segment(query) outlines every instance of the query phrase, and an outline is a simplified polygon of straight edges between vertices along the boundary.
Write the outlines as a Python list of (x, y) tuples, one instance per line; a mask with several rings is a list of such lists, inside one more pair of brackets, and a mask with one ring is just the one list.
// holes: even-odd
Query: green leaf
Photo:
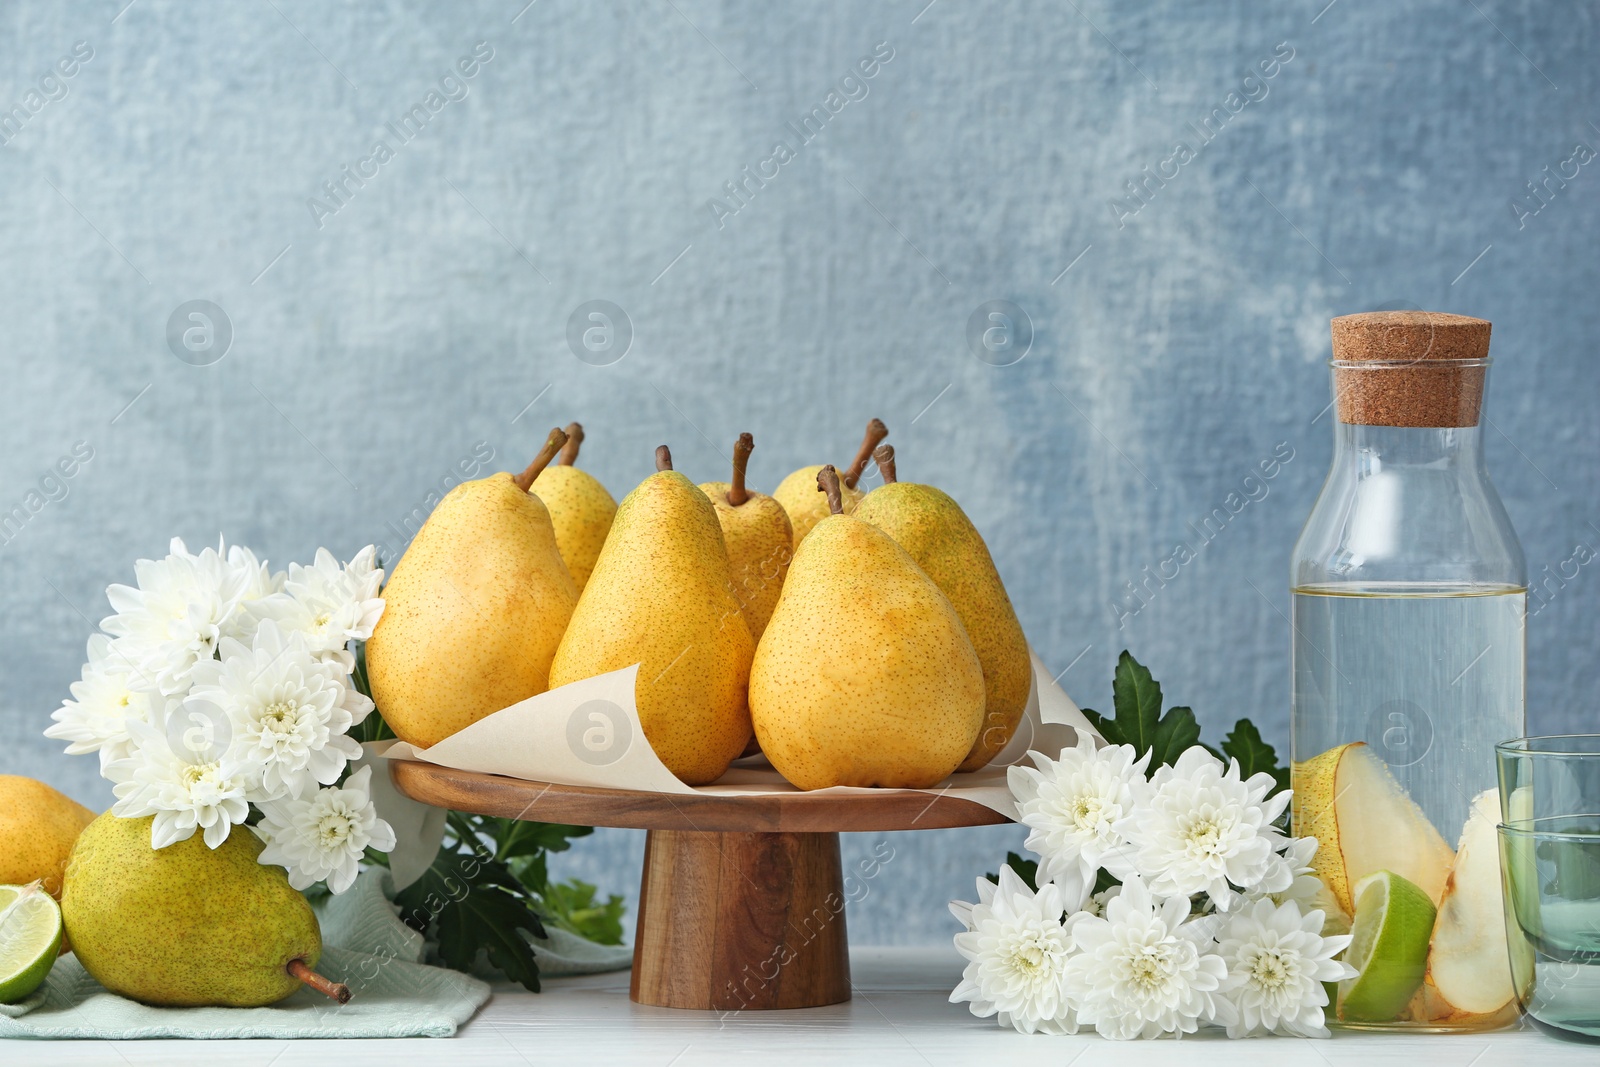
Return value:
[(1117, 721), (1127, 743), (1133, 745), (1139, 755), (1151, 749), (1155, 742), (1157, 729), (1161, 715), (1162, 692), (1159, 683), (1154, 680), (1149, 670), (1132, 657), (1125, 649), (1120, 655), (1113, 682), (1113, 697)]
[(548, 925), (559, 927), (600, 944), (621, 945), (623, 937), (624, 899), (612, 894), (603, 904), (595, 901), (596, 887), (576, 879), (568, 882), (550, 885), (541, 898), (542, 909)]
[(441, 961), (455, 970), (468, 971), (480, 950), (485, 951), (491, 964), (532, 992), (539, 992), (539, 968), (527, 936), (543, 937), (547, 934), (532, 899), (506, 866), (497, 862), (484, 851), (442, 851), (422, 878), (395, 896), (404, 922), (436, 940)]
[(1161, 766), (1175, 764), (1182, 752), (1199, 743), (1201, 729), (1191, 708), (1184, 706), (1170, 708), (1159, 720), (1151, 748), (1152, 758), (1146, 771), (1151, 772)]
[(1241, 779), (1247, 779), (1254, 774), (1263, 772), (1271, 775), (1276, 783), (1269, 796), (1289, 788), (1290, 783), (1290, 773), (1288, 768), (1280, 766), (1275, 749), (1264, 741), (1255, 725), (1248, 719), (1239, 719), (1222, 744), (1222, 755), (1238, 761)]
[(502, 860), (548, 851), (553, 853), (570, 849), (570, 839), (593, 834), (593, 827), (520, 821), (508, 819), (488, 819), (487, 831), (496, 841), (496, 858)]

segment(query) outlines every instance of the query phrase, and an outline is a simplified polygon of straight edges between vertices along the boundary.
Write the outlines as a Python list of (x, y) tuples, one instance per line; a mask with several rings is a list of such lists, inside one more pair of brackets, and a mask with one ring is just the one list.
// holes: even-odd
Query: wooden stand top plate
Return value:
[(949, 795), (888, 788), (868, 794), (787, 793), (762, 796), (681, 795), (550, 784), (443, 767), (417, 761), (394, 760), (390, 763), (394, 782), (409, 797), (436, 806), (494, 816), (533, 821), (658, 830), (765, 833), (819, 833), (921, 830), (1007, 823), (1011, 819), (983, 805)]

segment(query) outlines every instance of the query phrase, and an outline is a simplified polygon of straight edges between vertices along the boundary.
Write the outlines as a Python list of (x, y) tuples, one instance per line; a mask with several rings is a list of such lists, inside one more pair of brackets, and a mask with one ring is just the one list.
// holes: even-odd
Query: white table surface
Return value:
[(190, 1065), (260, 1067), (301, 1063), (395, 1067), (406, 1064), (592, 1067), (596, 1065), (775, 1067), (791, 1064), (868, 1064), (872, 1067), (938, 1067), (973, 1064), (1085, 1067), (1167, 1064), (1281, 1067), (1297, 1063), (1326, 1067), (1455, 1067), (1600, 1065), (1600, 1047), (1554, 1040), (1528, 1028), (1476, 1035), (1402, 1036), (1338, 1033), (1330, 1041), (1256, 1040), (1236, 1042), (1209, 1035), (1173, 1041), (1118, 1043), (1087, 1035), (1072, 1037), (1022, 1036), (971, 1016), (966, 1007), (946, 1002), (962, 966), (953, 949), (858, 949), (851, 955), (855, 999), (836, 1007), (727, 1015), (641, 1007), (627, 1000), (627, 973), (548, 981), (542, 995), (500, 992), (455, 1039), (335, 1041), (124, 1042), (0, 1041), (0, 1065)]

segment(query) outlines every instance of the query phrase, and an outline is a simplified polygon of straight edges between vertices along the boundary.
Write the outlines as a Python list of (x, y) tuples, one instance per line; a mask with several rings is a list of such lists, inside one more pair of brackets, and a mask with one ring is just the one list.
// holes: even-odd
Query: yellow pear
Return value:
[(1027, 640), (985, 543), (967, 515), (951, 497), (931, 485), (897, 482), (893, 447), (885, 443), (874, 451), (885, 484), (867, 494), (853, 514), (889, 534), (915, 561), (949, 599), (961, 619), (982, 665), (986, 692), (984, 727), (958, 770), (975, 771), (988, 763), (1010, 742), (1026, 708), (1032, 681), (1032, 666)]
[(672, 470), (669, 450), (663, 445), (657, 451), (658, 472), (648, 477), (621, 502), (612, 528), (555, 655), (549, 677), (553, 688), (639, 663), (635, 700), (645, 736), (664, 765), (688, 785), (706, 784), (718, 778), (746, 746), (751, 730), (746, 691), (754, 643), (732, 588), (728, 554), (715, 510), (706, 495), (683, 475)]
[(420, 747), (429, 746), (482, 718), (547, 690), (551, 662), (577, 601), (577, 590), (559, 552), (549, 510), (528, 488), (567, 439), (557, 428), (532, 464), (518, 477), (504, 472), (457, 486), (438, 504), (405, 553), (384, 590), (385, 608), (365, 651), (374, 702), (398, 737)]
[(23, 776), (0, 775), (0, 885), (24, 886), (38, 879), (53, 897), (60, 898), (63, 873), (78, 836), (95, 818), (94, 813), (46, 784)]
[[(817, 490), (817, 478), (823, 467), (817, 465), (800, 468), (783, 479), (772, 495), (784, 508), (791, 522), (793, 545), (795, 551), (815, 525), (829, 515), (827, 499)], [(851, 513), (864, 494), (856, 486), (875, 447), (888, 435), (888, 429), (879, 419), (873, 418), (868, 422), (862, 444), (855, 459), (842, 477), (841, 496), (845, 514)]]
[(793, 551), (790, 522), (784, 508), (770, 496), (748, 490), (745, 481), (748, 458), (754, 447), (752, 434), (742, 433), (734, 447), (732, 483), (703, 483), (699, 487), (713, 503), (727, 549), (735, 595), (742, 605), (752, 637), (758, 642), (776, 605)]
[(151, 847), (153, 817), (126, 819), (105, 813), (82, 833), (67, 869), (61, 911), (75, 953), (86, 971), (111, 992), (151, 1005), (256, 1007), (278, 1002), (306, 985), (344, 1002), (351, 998), (348, 989), (313, 972), (323, 948), (318, 921), (305, 897), (291, 886), (283, 868), (258, 862), (264, 845), (247, 827), (237, 826), (217, 849), (207, 847), (200, 833), (159, 850)]
[(750, 703), (755, 732), (767, 757), (791, 784), (806, 790), (840, 785), (929, 788), (950, 775), (971, 750), (982, 726), (985, 696), (983, 671), (976, 652), (951, 602), (895, 541), (873, 525), (842, 513), (841, 487), (835, 468), (826, 465), (819, 474), (832, 514), (817, 525), (796, 554), (775, 611), (759, 645), (751, 671)]
[(545, 468), (533, 482), (532, 490), (548, 507), (558, 547), (579, 593), (583, 590), (611, 526), (617, 509), (616, 501), (595, 477), (574, 465), (585, 434), (580, 423), (574, 422), (566, 426), (567, 441), (560, 454), (559, 462)]

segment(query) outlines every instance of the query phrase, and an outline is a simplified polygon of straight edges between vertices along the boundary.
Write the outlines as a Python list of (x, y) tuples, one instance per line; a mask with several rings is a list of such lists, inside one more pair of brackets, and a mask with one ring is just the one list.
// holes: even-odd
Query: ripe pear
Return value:
[(683, 475), (672, 470), (669, 450), (663, 445), (657, 451), (657, 471), (626, 496), (550, 668), (552, 688), (637, 664), (636, 704), (644, 733), (663, 764), (688, 785), (713, 782), (744, 749), (751, 733), (747, 691), (754, 642), (733, 592), (728, 554), (715, 510), (706, 495)]
[(1007, 745), (1020, 722), (1028, 700), (1032, 681), (1031, 657), (1025, 635), (985, 543), (966, 514), (950, 496), (930, 485), (897, 482), (893, 446), (881, 445), (873, 452), (885, 481), (858, 504), (854, 516), (880, 528), (903, 548), (949, 599), (961, 620), (982, 664), (986, 692), (984, 726), (958, 771), (974, 771), (984, 766)]
[(745, 481), (748, 458), (754, 447), (752, 434), (742, 433), (734, 448), (732, 483), (703, 483), (699, 487), (712, 502), (727, 547), (735, 597), (741, 602), (752, 638), (758, 642), (776, 605), (793, 551), (791, 526), (785, 509), (772, 497), (746, 489)]
[(495, 712), (547, 690), (551, 662), (577, 601), (577, 589), (559, 551), (549, 509), (528, 488), (565, 442), (567, 434), (556, 428), (530, 467), (517, 477), (504, 472), (456, 486), (440, 501), (403, 556), (383, 592), (386, 607), (365, 650), (373, 699), (397, 737), (424, 748)]
[(574, 465), (585, 434), (580, 423), (572, 422), (566, 428), (567, 440), (560, 454), (559, 462), (545, 468), (533, 482), (532, 490), (548, 507), (560, 555), (567, 566), (577, 590), (581, 594), (612, 524), (617, 508), (616, 501), (595, 477)]
[[(793, 547), (795, 551), (814, 526), (829, 515), (828, 501), (817, 489), (817, 478), (823, 468), (819, 465), (799, 468), (782, 480), (772, 495), (785, 509), (792, 527)], [(888, 429), (879, 419), (873, 418), (868, 422), (862, 444), (855, 459), (842, 477), (841, 496), (845, 514), (850, 514), (864, 495), (856, 486), (874, 449), (888, 434)]]
[(236, 827), (219, 849), (209, 849), (200, 834), (158, 850), (151, 847), (153, 817), (124, 819), (107, 812), (81, 834), (66, 873), (61, 913), (76, 955), (89, 974), (112, 992), (154, 1006), (263, 1006), (284, 999), (306, 984), (345, 1002), (350, 991), (313, 972), (323, 950), (318, 922), (304, 896), (291, 887), (283, 868), (258, 863), (262, 842), (245, 827)]
[(985, 693), (982, 665), (953, 605), (904, 549), (874, 525), (842, 513), (841, 489), (835, 469), (826, 465), (818, 477), (828, 493), (831, 515), (817, 525), (795, 555), (775, 612), (758, 647), (751, 672), (750, 703), (755, 732), (768, 759), (790, 783), (804, 790), (840, 785), (929, 788), (950, 775), (970, 752), (983, 724)]
[(95, 818), (94, 813), (46, 784), (23, 776), (0, 775), (0, 884), (22, 886), (38, 880), (53, 897), (60, 899), (63, 873), (78, 836)]

